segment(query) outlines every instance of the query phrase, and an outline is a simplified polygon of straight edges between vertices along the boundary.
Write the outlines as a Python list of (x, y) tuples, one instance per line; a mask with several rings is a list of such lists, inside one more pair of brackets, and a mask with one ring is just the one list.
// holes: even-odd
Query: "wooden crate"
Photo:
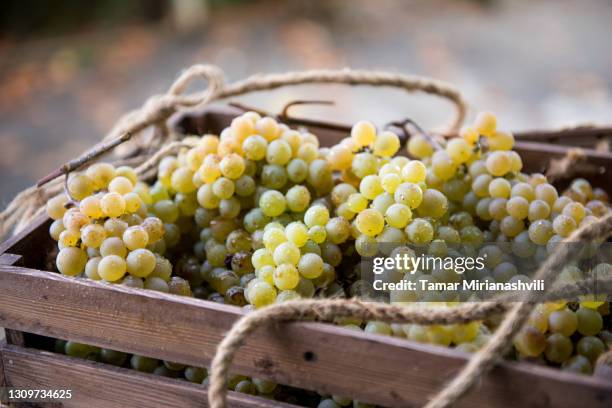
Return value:
[[(75, 398), (62, 401), (62, 406), (122, 407), (199, 407), (207, 405), (204, 387), (182, 381), (72, 358), (36, 349), (26, 333), (65, 339), (191, 365), (208, 366), (221, 339), (243, 312), (240, 308), (212, 302), (65, 276), (44, 271), (46, 252), (55, 244), (48, 235), (49, 219), (42, 217), (0, 246), (0, 327), (7, 327), (7, 343), (0, 350), (0, 384), (25, 388), (70, 388)], [(331, 325), (311, 322), (274, 325), (260, 329), (248, 339), (237, 355), (233, 367), (234, 372), (272, 380), (280, 383), (337, 395), (347, 395), (359, 400), (394, 407), (420, 406), (462, 368), (469, 356), (456, 350), (385, 336), (354, 331)], [(464, 407), (549, 406), (568, 407), (582, 405), (592, 407), (608, 407), (612, 405), (612, 380), (608, 374), (584, 376), (523, 362), (502, 361), (458, 405)], [(177, 129), (187, 133), (219, 132), (239, 111), (221, 108), (180, 117), (173, 123)], [(560, 147), (516, 143), (520, 152), (539, 159), (526, 161), (535, 168), (547, 157), (564, 154)], [(229, 392), (230, 405), (238, 407), (288, 407), (292, 405), (236, 393)], [(345, 136), (346, 128), (311, 128), (327, 145)], [(612, 157), (598, 151), (592, 158), (602, 166), (606, 175), (612, 170)]]

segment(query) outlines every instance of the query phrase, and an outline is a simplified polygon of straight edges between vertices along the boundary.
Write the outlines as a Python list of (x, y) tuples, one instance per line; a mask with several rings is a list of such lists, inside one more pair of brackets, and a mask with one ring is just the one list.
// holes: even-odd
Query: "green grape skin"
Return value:
[(562, 365), (562, 370), (573, 372), (581, 374), (587, 374), (587, 375), (592, 373), (592, 366), (588, 359), (581, 355), (576, 355), (566, 361)]
[(130, 360), (130, 364), (132, 368), (138, 371), (149, 373), (151, 373), (156, 369), (159, 364), (159, 360), (147, 357), (137, 355), (133, 355)]
[(547, 341), (545, 352), (546, 359), (551, 362), (556, 363), (562, 363), (570, 358), (572, 354), (573, 350), (573, 346), (571, 341), (569, 338), (558, 333), (555, 333), (548, 336)]
[(577, 325), (577, 331), (584, 336), (594, 336), (602, 330), (603, 326), (603, 319), (599, 313), (595, 310), (583, 307), (580, 307), (576, 312), (576, 316), (578, 320)]
[(598, 357), (605, 352), (606, 346), (603, 341), (599, 338), (594, 336), (586, 336), (581, 338), (578, 342), (576, 346), (576, 350), (578, 354), (588, 358), (591, 364), (595, 364)]

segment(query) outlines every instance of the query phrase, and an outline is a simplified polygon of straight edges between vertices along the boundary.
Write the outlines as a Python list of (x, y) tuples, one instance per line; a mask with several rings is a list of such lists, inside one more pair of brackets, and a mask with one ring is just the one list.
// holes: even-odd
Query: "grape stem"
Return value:
[[(69, 173), (92, 161), (117, 146), (131, 139), (134, 133), (126, 132), (116, 138), (104, 143), (98, 145), (77, 159), (70, 160), (46, 176), (42, 178), (37, 182), (36, 187), (40, 187), (62, 175), (66, 175), (66, 180)], [(67, 193), (69, 198), (71, 196)]]
[(388, 123), (386, 127), (393, 126), (400, 128), (404, 133), (404, 137), (401, 141), (402, 143), (402, 147), (407, 143), (411, 136), (411, 133), (408, 129), (407, 125), (411, 125), (417, 132), (425, 137), (432, 145), (436, 150), (443, 150), (442, 146), (436, 139), (436, 138), (428, 133), (413, 120), (409, 118), (407, 118), (401, 121), (396, 121)]

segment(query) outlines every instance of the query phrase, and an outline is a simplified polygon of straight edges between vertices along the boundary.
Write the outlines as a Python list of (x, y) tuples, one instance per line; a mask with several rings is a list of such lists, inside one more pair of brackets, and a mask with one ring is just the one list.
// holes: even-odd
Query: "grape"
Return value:
[(508, 200), (504, 198), (496, 198), (490, 201), (488, 210), (491, 217), (495, 220), (501, 221), (508, 214), (506, 209)]
[(68, 180), (67, 185), (67, 189), (71, 196), (77, 200), (80, 200), (92, 194), (94, 190), (94, 181), (88, 176), (84, 174), (76, 174), (71, 176)]
[(300, 258), (300, 251), (298, 247), (294, 244), (290, 242), (283, 242), (277, 246), (274, 250), (273, 254), (273, 258), (276, 265), (286, 264), (297, 265)]
[(379, 234), (383, 230), (384, 226), (384, 219), (382, 215), (377, 211), (372, 209), (366, 209), (358, 214), (356, 218), (355, 224), (360, 233), (369, 236), (375, 236)]
[(431, 223), (426, 220), (422, 218), (415, 218), (406, 228), (406, 233), (408, 237), (413, 243), (418, 244), (424, 244), (430, 242), (433, 238), (434, 231)]
[(143, 227), (139, 226), (133, 226), (126, 229), (123, 234), (122, 238), (126, 246), (130, 250), (132, 250), (146, 247), (148, 243), (149, 239), (148, 235), (146, 231)]
[(547, 346), (547, 339), (541, 332), (534, 328), (526, 325), (516, 336), (513, 343), (516, 349), (523, 355), (530, 357), (537, 357), (543, 352), (544, 352)]
[(65, 275), (71, 276), (75, 276), (81, 273), (84, 269), (87, 262), (87, 253), (80, 248), (72, 247), (65, 247), (59, 251), (56, 260), (56, 265), (59, 272)]
[(595, 310), (589, 308), (581, 307), (576, 311), (577, 323), (577, 331), (581, 334), (585, 336), (594, 336), (602, 330), (603, 326), (603, 320), (600, 314)]
[(392, 333), (390, 325), (388, 323), (376, 321), (371, 321), (366, 324), (366, 325), (364, 329), (365, 332), (370, 333), (385, 335), (391, 335)]
[(125, 244), (123, 240), (117, 237), (110, 237), (105, 239), (100, 246), (100, 252), (101, 256), (116, 255), (124, 258), (127, 254), (127, 249)]
[(403, 180), (408, 182), (415, 183), (419, 183), (425, 181), (427, 170), (426, 166), (421, 161), (417, 160), (411, 160), (402, 168), (401, 172), (401, 176)]
[(78, 230), (90, 223), (90, 218), (83, 214), (79, 210), (72, 208), (66, 212), (62, 218), (62, 222), (66, 229), (71, 230)]
[(570, 358), (573, 350), (573, 346), (571, 340), (567, 337), (560, 334), (557, 333), (549, 335), (547, 339), (547, 343), (545, 351), (545, 355), (548, 360), (554, 363), (562, 363)]
[(302, 256), (298, 264), (298, 270), (301, 275), (305, 278), (309, 279), (313, 279), (317, 278), (322, 275), (324, 269), (324, 265), (323, 260), (318, 254), (309, 253)]
[(397, 228), (403, 228), (409, 223), (412, 218), (412, 213), (409, 207), (405, 205), (401, 204), (394, 204), (389, 207), (385, 213), (385, 219), (390, 226)]
[(529, 183), (519, 182), (512, 187), (511, 192), (511, 197), (524, 197), (527, 201), (531, 201), (535, 199), (535, 193), (533, 188)]
[(536, 199), (531, 202), (529, 206), (528, 213), (528, 219), (532, 222), (541, 219), (546, 219), (550, 214), (550, 209), (549, 205), (545, 202), (541, 200)]
[(511, 133), (507, 132), (498, 131), (490, 135), (489, 135), (487, 139), (489, 150), (493, 151), (498, 150), (502, 150), (506, 151), (511, 150), (514, 145), (514, 137)]
[(413, 183), (403, 183), (397, 187), (394, 196), (395, 202), (406, 205), (412, 209), (419, 207), (421, 205), (423, 198), (423, 193), (420, 187)]
[(103, 214), (108, 217), (118, 217), (124, 213), (126, 208), (126, 204), (124, 198), (119, 193), (111, 192), (103, 195), (100, 201), (100, 204)]
[(267, 249), (272, 251), (279, 245), (287, 241), (286, 235), (282, 229), (271, 228), (265, 230), (263, 237), (263, 242)]
[(285, 263), (287, 264), (281, 264), (277, 266), (274, 272), (273, 277), (274, 283), (277, 288), (281, 290), (287, 290), (294, 289), (297, 285), (299, 281), (300, 277), (299, 273), (296, 267), (292, 264)]
[(447, 198), (439, 191), (431, 188), (432, 189), (428, 189), (423, 193), (421, 202), (417, 209), (418, 214), (424, 217), (441, 218), (447, 213), (449, 205)]
[(364, 152), (355, 155), (352, 162), (351, 169), (354, 174), (361, 179), (368, 175), (377, 173), (377, 168), (378, 166), (376, 157), (370, 153)]
[(285, 198), (280, 192), (272, 190), (268, 190), (262, 195), (259, 200), (259, 205), (265, 215), (272, 217), (277, 216), (281, 214), (286, 210), (287, 202)]
[(288, 208), (294, 212), (300, 212), (305, 211), (308, 207), (310, 203), (311, 197), (310, 193), (306, 187), (297, 185), (288, 190), (285, 196)]
[(475, 194), (479, 197), (487, 197), (489, 194), (489, 186), (492, 181), (492, 177), (487, 174), (481, 174), (476, 177), (472, 183), (471, 187)]
[(140, 248), (134, 250), (129, 253), (126, 259), (126, 269), (129, 274), (136, 277), (144, 278), (150, 275), (156, 267), (157, 263), (155, 255), (149, 250)]
[(474, 122), (473, 126), (476, 132), (480, 134), (488, 137), (492, 136), (495, 132), (497, 127), (497, 121), (496, 117), (493, 113), (489, 112), (480, 112), (477, 116)]
[(472, 153), (471, 148), (469, 143), (463, 139), (459, 138), (454, 138), (448, 141), (446, 148), (446, 151), (452, 160), (457, 164), (461, 164), (467, 162), (470, 157)]
[(592, 370), (592, 366), (587, 358), (581, 355), (576, 355), (563, 363), (562, 368), (564, 370), (582, 374), (591, 374)]
[(529, 206), (529, 202), (524, 197), (520, 196), (514, 196), (507, 201), (506, 206), (506, 210), (509, 215), (517, 219), (521, 220), (525, 219), (528, 215)]
[(113, 165), (106, 163), (95, 163), (88, 168), (85, 173), (92, 181), (94, 190), (99, 190), (103, 189), (107, 187), (111, 180), (117, 176), (117, 172)]
[(98, 265), (98, 273), (101, 278), (107, 281), (112, 282), (116, 281), (120, 279), (125, 275), (127, 268), (126, 261), (122, 257), (115, 255), (106, 255), (101, 260)]
[(304, 223), (310, 228), (317, 225), (321, 226), (325, 226), (329, 220), (329, 210), (325, 207), (321, 205), (314, 205), (309, 208), (304, 215)]
[(581, 203), (573, 202), (566, 205), (563, 209), (562, 214), (574, 219), (576, 223), (580, 223), (586, 214), (584, 207)]
[(422, 159), (428, 157), (432, 155), (434, 150), (433, 147), (427, 138), (421, 135), (415, 135), (410, 137), (409, 142), (408, 140), (407, 148), (409, 155), (417, 158)]
[(528, 230), (530, 239), (537, 245), (545, 245), (554, 234), (551, 223), (547, 220), (542, 220), (542, 219), (534, 222), (530, 225)]
[(495, 178), (489, 183), (488, 190), (490, 196), (494, 198), (509, 198), (511, 191), (511, 186), (507, 179), (501, 178)]
[(246, 158), (255, 161), (262, 160), (266, 155), (268, 144), (267, 140), (263, 137), (259, 135), (253, 135), (246, 138), (243, 143), (242, 146)]
[[(106, 232), (103, 226), (96, 224), (89, 224), (81, 229), (80, 237), (84, 245), (91, 248), (99, 248), (101, 244), (102, 244), (106, 237)], [(75, 246), (76, 242), (71, 245)]]
[(237, 179), (244, 173), (245, 167), (244, 159), (236, 153), (232, 153), (222, 158), (219, 164), (219, 168), (223, 176), (232, 179)]
[(588, 358), (591, 364), (595, 364), (598, 357), (605, 352), (606, 348), (604, 342), (597, 337), (591, 336), (585, 336), (579, 340), (576, 346), (576, 350), (578, 354)]
[(351, 133), (351, 139), (355, 142), (358, 147), (362, 147), (371, 145), (375, 141), (376, 137), (376, 129), (372, 123), (365, 121), (361, 121), (352, 126)]
[(336, 217), (329, 220), (325, 226), (326, 232), (327, 240), (335, 244), (340, 244), (344, 242), (349, 238), (350, 232), (350, 225), (346, 219), (342, 217)]
[(486, 162), (486, 167), (488, 172), (492, 175), (497, 177), (502, 176), (509, 172), (511, 170), (512, 164), (511, 160), (509, 156), (506, 152), (502, 151), (494, 151), (487, 157)]
[(463, 126), (465, 127), (462, 127), (459, 134), (462, 139), (464, 140), (471, 146), (477, 143), (479, 139), (479, 135), (477, 131), (472, 127), (468, 126)]
[(432, 167), (433, 174), (437, 177), (442, 180), (448, 180), (452, 178), (455, 174), (457, 170), (457, 165), (449, 155), (446, 151), (441, 150), (433, 154), (432, 161)]
[(288, 164), (286, 169), (289, 180), (295, 183), (299, 183), (305, 180), (308, 174), (308, 164), (303, 160), (299, 158), (296, 158), (291, 160)]
[(373, 153), (380, 157), (391, 157), (398, 151), (400, 147), (400, 143), (399, 139), (397, 135), (389, 131), (385, 131), (379, 134), (378, 134), (373, 144)]

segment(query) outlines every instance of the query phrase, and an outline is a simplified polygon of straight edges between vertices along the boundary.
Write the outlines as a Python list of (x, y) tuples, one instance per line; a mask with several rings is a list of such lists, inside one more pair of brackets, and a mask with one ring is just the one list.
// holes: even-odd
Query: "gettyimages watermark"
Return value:
[[(439, 240), (427, 245), (420, 245), (388, 243), (377, 243), (375, 248), (369, 248), (370, 256), (362, 257), (358, 270), (360, 282), (354, 295), (379, 301), (402, 302), (464, 302), (487, 301), (493, 299), (511, 302), (526, 299), (527, 294), (532, 300), (609, 301), (612, 297), (612, 243), (552, 243), (547, 246), (539, 246), (529, 242), (486, 242), (479, 245), (449, 245)], [(571, 261), (547, 281), (534, 276), (552, 252), (560, 246), (571, 253)]]

